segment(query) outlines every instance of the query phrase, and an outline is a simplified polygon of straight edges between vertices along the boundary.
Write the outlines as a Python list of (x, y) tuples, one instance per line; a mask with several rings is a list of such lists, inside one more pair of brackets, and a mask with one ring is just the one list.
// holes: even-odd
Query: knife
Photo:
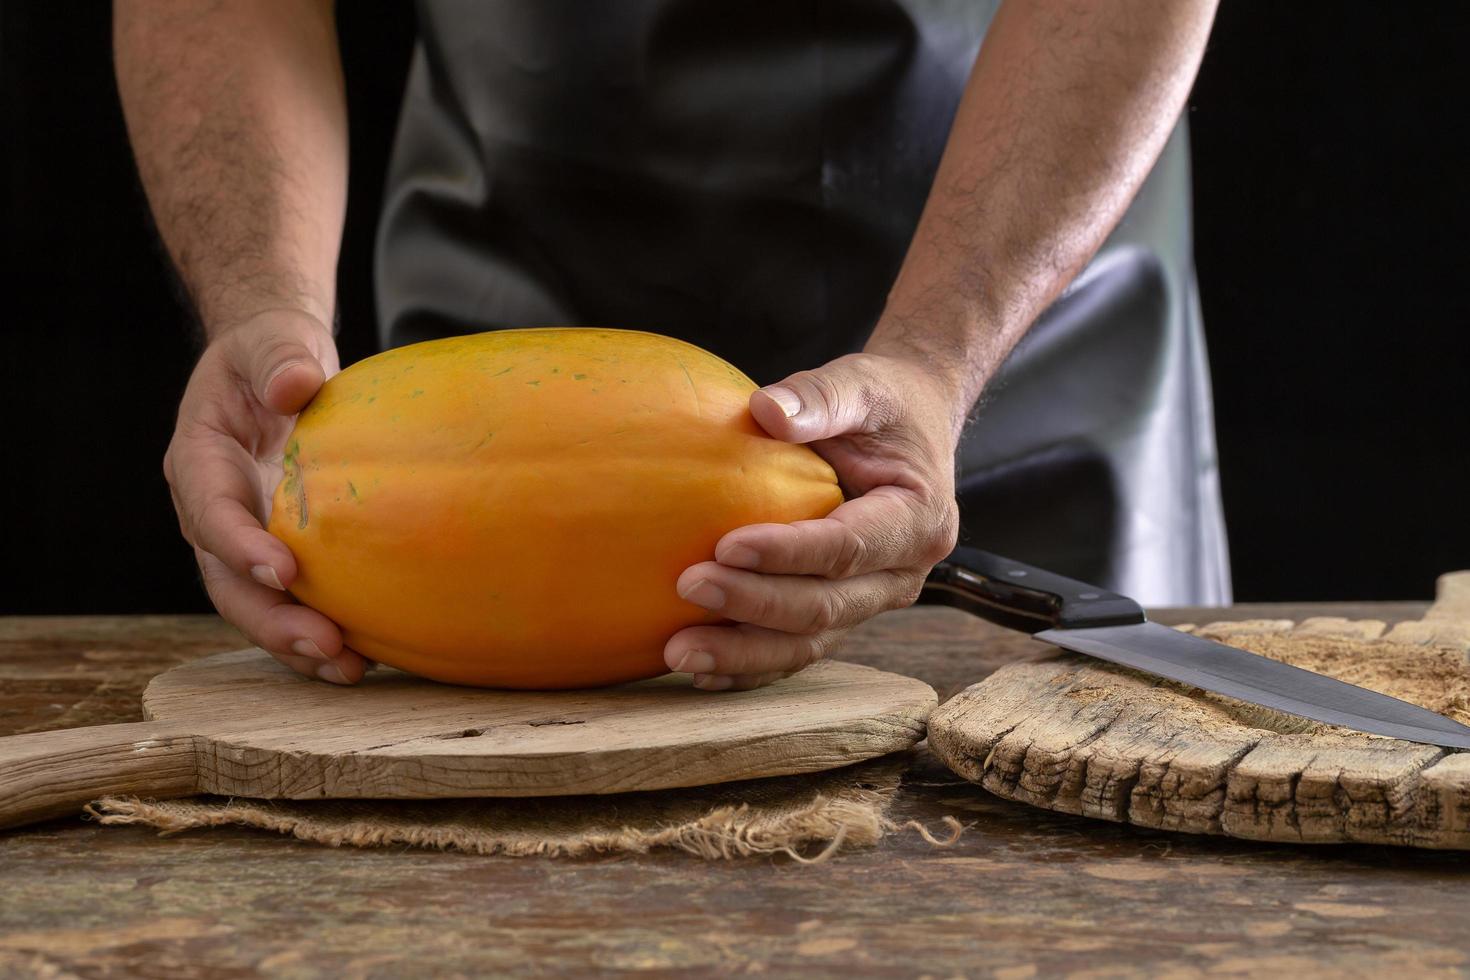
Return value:
[(1470, 748), (1470, 728), (1429, 710), (1389, 696), (1148, 621), (1141, 606), (1128, 597), (974, 548), (958, 547), (928, 575), (920, 603), (949, 605), (1063, 648), (1272, 709), (1360, 731), (1449, 748)]

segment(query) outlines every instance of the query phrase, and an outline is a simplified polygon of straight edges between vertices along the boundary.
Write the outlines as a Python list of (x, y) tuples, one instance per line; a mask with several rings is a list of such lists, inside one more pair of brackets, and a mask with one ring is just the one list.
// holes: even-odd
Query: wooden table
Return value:
[[(1023, 978), (1033, 976), (1209, 975), (1461, 976), (1470, 969), (1470, 855), (1367, 847), (1297, 847), (1155, 833), (1044, 812), (994, 799), (922, 757), (908, 778), (896, 815), (937, 824), (949, 813), (970, 825), (957, 845), (937, 850), (909, 831), (817, 867), (764, 858), (711, 864), (683, 855), (558, 860), (497, 858), (406, 850), (334, 850), (240, 828), (159, 840), (151, 831), (66, 820), (0, 834), (0, 976), (475, 976), (513, 972), (686, 972)], [(234, 631), (212, 616), (18, 618), (0, 620), (0, 734), (136, 719), (141, 685), (153, 674), (182, 660), (243, 645)], [(881, 616), (854, 636), (844, 657), (921, 676), (947, 697), (1013, 655), (1039, 655), (1039, 645), (946, 609), (920, 608)], [(1319, 615), (1418, 619), (1419, 602), (1162, 611), (1165, 622)]]

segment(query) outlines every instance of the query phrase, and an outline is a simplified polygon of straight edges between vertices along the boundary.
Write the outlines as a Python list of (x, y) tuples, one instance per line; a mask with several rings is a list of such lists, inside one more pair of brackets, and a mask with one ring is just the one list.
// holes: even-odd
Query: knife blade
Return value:
[(1125, 596), (974, 548), (959, 547), (930, 572), (919, 602), (952, 606), (999, 624), (1025, 632), (1056, 646), (1279, 711), (1364, 732), (1450, 748), (1470, 748), (1470, 727), (1399, 699), (1148, 621), (1142, 606)]

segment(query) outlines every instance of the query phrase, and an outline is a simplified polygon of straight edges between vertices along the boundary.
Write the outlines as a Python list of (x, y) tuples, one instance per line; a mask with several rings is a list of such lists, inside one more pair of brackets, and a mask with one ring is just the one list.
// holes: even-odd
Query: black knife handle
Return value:
[(930, 572), (918, 601), (923, 604), (950, 605), (998, 624), (1029, 633), (1055, 628), (1076, 628), (1140, 623), (1147, 620), (1143, 609), (1131, 599), (1097, 587), (974, 548), (958, 547)]

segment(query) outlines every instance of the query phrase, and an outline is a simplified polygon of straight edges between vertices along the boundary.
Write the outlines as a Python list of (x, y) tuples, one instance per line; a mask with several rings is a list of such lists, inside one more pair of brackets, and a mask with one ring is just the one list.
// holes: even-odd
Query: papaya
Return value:
[(712, 558), (722, 535), (745, 524), (822, 518), (843, 500), (834, 471), (815, 451), (768, 437), (748, 411), (754, 382), (725, 361), (689, 343), (651, 333), (610, 329), (546, 328), (493, 331), (409, 345), (361, 360), (330, 379), (299, 415), (287, 444), (267, 527), (291, 548), (299, 566), (291, 595), (339, 624), (347, 646), (376, 661), (443, 682), (500, 688), (557, 689), (611, 685), (666, 673), (661, 651), (672, 634), (686, 626), (720, 620), (676, 595), (676, 579), (687, 566)]

